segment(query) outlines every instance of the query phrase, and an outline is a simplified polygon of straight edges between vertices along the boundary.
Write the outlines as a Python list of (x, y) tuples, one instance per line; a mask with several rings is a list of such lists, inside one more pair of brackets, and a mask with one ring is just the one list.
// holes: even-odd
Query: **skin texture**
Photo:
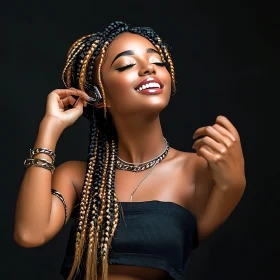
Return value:
[[(240, 200), (244, 191), (246, 183), (244, 168), (244, 161), (241, 144), (238, 132), (232, 123), (224, 116), (218, 116), (214, 122), (197, 129), (194, 134), (193, 153), (184, 152), (171, 148), (167, 156), (153, 171), (145, 180), (133, 196), (133, 202), (154, 200), (169, 201), (179, 204), (189, 210), (196, 216), (200, 243), (216, 230), (230, 215)], [(162, 152), (165, 147), (164, 137), (160, 123), (159, 114), (168, 104), (171, 92), (171, 77), (165, 66), (158, 65), (161, 59), (159, 54), (152, 52), (147, 53), (147, 49), (156, 49), (147, 39), (138, 35), (127, 33), (123, 33), (114, 40), (108, 48), (103, 66), (101, 70), (102, 80), (106, 93), (108, 110), (112, 115), (117, 131), (119, 140), (118, 155), (123, 159), (130, 162), (141, 162), (149, 160)], [(47, 242), (59, 232), (62, 226), (64, 218), (64, 209), (59, 199), (49, 194), (50, 186), (60, 192), (66, 200), (69, 217), (73, 209), (76, 199), (80, 197), (86, 170), (86, 162), (70, 161), (58, 166), (52, 178), (49, 171), (41, 168), (31, 167), (27, 169), (22, 182), (17, 202), (15, 229), (15, 240), (21, 245), (27, 247), (39, 246)], [(87, 94), (81, 91), (73, 89), (57, 89), (49, 94), (47, 102), (46, 113), (41, 122), (34, 147), (47, 147), (55, 151), (56, 144), (63, 130), (74, 123), (82, 114), (83, 107), (89, 98)], [(132, 280), (141, 279), (164, 279), (165, 272), (153, 269), (118, 266), (109, 266), (109, 280), (122, 279)], [(115, 189), (119, 201), (129, 201), (130, 195), (147, 171), (138, 173), (116, 170)], [(162, 93), (155, 95), (145, 95), (134, 90), (139, 83), (149, 77), (157, 77), (163, 85)], [(134, 54), (120, 56), (114, 61), (116, 55), (130, 49)], [(67, 105), (73, 105), (75, 101), (72, 95), (80, 96), (73, 109), (66, 109)], [(128, 65), (132, 65), (121, 72), (117, 69)], [(42, 188), (36, 188), (36, 182), (43, 184)], [(49, 159), (46, 154), (38, 157)]]

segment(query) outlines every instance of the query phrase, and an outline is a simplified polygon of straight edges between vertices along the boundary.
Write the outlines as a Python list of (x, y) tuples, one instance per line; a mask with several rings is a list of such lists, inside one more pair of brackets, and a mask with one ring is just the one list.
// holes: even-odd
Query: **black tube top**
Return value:
[[(119, 221), (112, 243), (111, 249), (109, 255), (109, 264), (126, 265), (155, 268), (164, 270), (170, 275), (170, 279), (181, 280), (185, 279), (187, 265), (191, 251), (196, 248), (198, 244), (197, 227), (197, 222), (195, 217), (190, 211), (183, 207), (172, 202), (150, 201), (143, 202), (121, 202), (123, 213), (120, 217)], [(75, 223), (70, 232), (69, 241), (66, 250), (66, 255), (62, 266), (61, 273), (66, 279), (70, 271), (74, 255), (75, 233)]]

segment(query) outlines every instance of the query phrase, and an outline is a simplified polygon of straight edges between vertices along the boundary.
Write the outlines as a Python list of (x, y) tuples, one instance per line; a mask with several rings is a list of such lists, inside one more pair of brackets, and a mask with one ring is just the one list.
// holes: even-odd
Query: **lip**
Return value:
[[(154, 77), (150, 77), (140, 82), (135, 88), (135, 90), (145, 84), (150, 82), (154, 82), (159, 84), (160, 86), (160, 90), (161, 89), (163, 88), (163, 84), (158, 78)], [(151, 88), (152, 90), (159, 89), (159, 88)]]

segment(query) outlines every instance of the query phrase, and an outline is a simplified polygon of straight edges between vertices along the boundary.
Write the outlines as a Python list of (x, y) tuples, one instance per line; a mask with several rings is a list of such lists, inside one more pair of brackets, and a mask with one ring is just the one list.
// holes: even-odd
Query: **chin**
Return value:
[(141, 110), (147, 113), (154, 113), (158, 114), (162, 111), (167, 107), (169, 103), (169, 99), (167, 100), (165, 100), (161, 98), (162, 99), (154, 99), (149, 101), (151, 102), (146, 102), (149, 104), (144, 104), (146, 105), (142, 107), (143, 109)]
[(155, 95), (153, 96), (149, 96), (151, 97), (150, 100), (148, 100), (149, 105), (152, 107), (158, 107), (163, 109), (169, 104), (170, 98), (170, 97), (167, 98), (166, 96), (162, 95)]
[[(153, 96), (147, 96), (148, 98), (141, 99), (136, 102), (130, 103), (125, 102), (123, 103), (114, 110), (116, 115), (121, 115), (127, 117), (135, 115), (135, 114), (145, 116), (143, 115), (148, 115), (152, 114), (153, 115), (158, 114), (163, 110), (166, 108), (169, 103), (170, 98), (162, 95), (155, 95)], [(109, 109), (110, 112), (113, 108), (112, 107), (111, 110)]]

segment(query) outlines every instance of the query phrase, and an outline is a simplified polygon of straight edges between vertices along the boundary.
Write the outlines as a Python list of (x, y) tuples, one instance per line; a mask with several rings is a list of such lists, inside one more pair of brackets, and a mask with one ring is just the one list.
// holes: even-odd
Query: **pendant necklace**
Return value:
[(148, 173), (144, 176), (130, 195), (130, 199), (129, 202), (132, 202), (133, 196), (136, 191), (144, 180), (149, 176), (158, 163), (160, 163), (166, 156), (169, 150), (169, 144), (165, 138), (166, 146), (163, 152), (159, 155), (150, 160), (140, 163), (133, 163), (127, 162), (123, 160), (117, 156), (116, 168), (120, 170), (123, 170), (135, 172), (140, 172), (145, 170), (150, 169)]

